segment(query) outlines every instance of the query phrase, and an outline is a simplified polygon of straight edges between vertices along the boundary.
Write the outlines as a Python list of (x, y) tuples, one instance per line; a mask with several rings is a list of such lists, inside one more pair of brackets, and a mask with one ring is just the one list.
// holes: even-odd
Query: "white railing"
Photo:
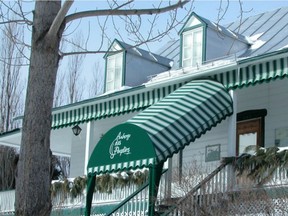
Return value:
[(8, 213), (10, 212), (14, 212), (15, 195), (15, 190), (11, 190), (7, 191), (1, 191), (0, 194), (0, 215), (4, 212)]
[(264, 184), (260, 186), (244, 175), (239, 177), (231, 164), (227, 165), (223, 164), (187, 193), (184, 196), (172, 198), (165, 206), (169, 206), (168, 210), (161, 211), (163, 215), (175, 216), (190, 215), (191, 213), (194, 215), (234, 215), (240, 213), (253, 215), (260, 212), (261, 213), (268, 208), (272, 211), (278, 211), (279, 215), (283, 215), (283, 211), (288, 214), (287, 202), (288, 204), (288, 198), (284, 189), (288, 187), (288, 178), (286, 169), (277, 168), (272, 177)]
[[(176, 204), (175, 209), (169, 213), (166, 211), (169, 215), (180, 215), (181, 211), (184, 215), (186, 208), (197, 213), (195, 215), (199, 214), (204, 211), (215, 211), (219, 205), (226, 205), (233, 193), (237, 193), (242, 190), (243, 191), (248, 185), (252, 186), (250, 180), (246, 177), (240, 177), (236, 175), (232, 165), (226, 165), (217, 169), (209, 175), (188, 193), (184, 196), (177, 197), (173, 195), (170, 199), (170, 203), (166, 202), (166, 207), (170, 205), (171, 206)], [(105, 206), (111, 206), (110, 211), (112, 209), (140, 188), (139, 186), (131, 184), (121, 188), (117, 188), (111, 193), (106, 193), (94, 192), (92, 203), (95, 215), (99, 215), (106, 216), (105, 212), (98, 212), (99, 208)], [(145, 215), (148, 209), (148, 187), (146, 187), (137, 194), (124, 205), (112, 214), (115, 215), (121, 215), (126, 212), (132, 212), (138, 215)], [(70, 194), (59, 193), (52, 199), (53, 209), (57, 210), (81, 208), (82, 210), (85, 206), (86, 199), (85, 190), (83, 193), (73, 198)], [(261, 186), (262, 190), (268, 191), (272, 188), (280, 188), (281, 193), (281, 187), (288, 187), (288, 181), (287, 170), (281, 169), (277, 169), (272, 177), (268, 182)], [(0, 192), (0, 216), (4, 213), (7, 214), (14, 211), (15, 194), (14, 190)], [(161, 179), (157, 201), (158, 204), (165, 204), (163, 200), (167, 201), (167, 191), (166, 172)]]
[[(121, 188), (116, 188), (110, 193), (101, 193), (98, 191), (93, 194), (92, 204), (93, 208), (97, 211), (97, 207), (102, 206), (115, 206), (125, 199), (140, 187), (134, 184), (130, 184), (129, 186), (125, 186)], [(84, 208), (86, 204), (86, 193), (85, 191), (73, 198), (70, 194), (58, 192), (52, 199), (53, 209), (58, 212), (59, 215), (61, 215), (61, 209), (66, 211), (71, 210), (78, 208)], [(148, 208), (148, 187), (147, 187), (134, 197), (124, 206), (112, 215), (119, 215), (119, 213), (129, 211), (138, 212), (138, 215), (143, 215)], [(11, 190), (9, 191), (4, 191), (0, 192), (0, 215), (5, 214), (9, 212), (14, 213), (15, 190)], [(107, 215), (103, 213), (99, 213), (99, 215)]]

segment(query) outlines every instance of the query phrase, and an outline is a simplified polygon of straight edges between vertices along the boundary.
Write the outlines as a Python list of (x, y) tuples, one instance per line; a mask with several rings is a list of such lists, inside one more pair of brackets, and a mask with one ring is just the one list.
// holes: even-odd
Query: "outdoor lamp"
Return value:
[(80, 125), (75, 125), (72, 129), (73, 132), (75, 136), (78, 136), (81, 132), (82, 131), (81, 127), (78, 126)]

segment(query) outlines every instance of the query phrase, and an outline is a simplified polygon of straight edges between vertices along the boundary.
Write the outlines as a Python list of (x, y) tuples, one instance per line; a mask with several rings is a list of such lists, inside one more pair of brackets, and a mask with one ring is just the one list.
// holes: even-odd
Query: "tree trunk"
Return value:
[(28, 84), (25, 106), (20, 153), (16, 181), (16, 190), (15, 205), (16, 215), (27, 216), (43, 216), (50, 215), (52, 206), (50, 190), (51, 180), (50, 175), (51, 169), (50, 134), (52, 120), (51, 115), (57, 70), (58, 68), (59, 57), (58, 52), (60, 39), (62, 31), (55, 36), (48, 37), (47, 33), (54, 19), (61, 7), (61, 0), (42, 1), (38, 0), (35, 5), (32, 34), (32, 47), (30, 61)]

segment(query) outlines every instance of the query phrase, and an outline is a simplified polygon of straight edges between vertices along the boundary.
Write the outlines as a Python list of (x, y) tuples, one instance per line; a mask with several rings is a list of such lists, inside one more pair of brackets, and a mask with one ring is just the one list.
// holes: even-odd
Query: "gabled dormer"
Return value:
[(166, 71), (170, 69), (172, 60), (147, 51), (120, 41), (115, 39), (108, 50), (108, 51), (104, 57), (106, 60), (105, 83), (105, 92), (108, 92), (120, 90), (126, 87), (134, 87), (142, 84), (146, 82), (153, 76), (159, 73)]
[(203, 63), (205, 60), (205, 45), (206, 27), (206, 23), (199, 17), (194, 13), (192, 13), (184, 25), (179, 32), (180, 36), (180, 67), (193, 67)]
[(200, 16), (193, 12), (187, 20), (179, 32), (180, 38), (180, 58), (179, 67), (194, 67), (199, 66), (204, 63), (209, 61), (213, 61), (218, 59), (237, 54), (238, 52), (247, 50), (250, 45), (247, 39), (243, 36), (239, 34), (235, 33), (224, 27), (208, 20)]

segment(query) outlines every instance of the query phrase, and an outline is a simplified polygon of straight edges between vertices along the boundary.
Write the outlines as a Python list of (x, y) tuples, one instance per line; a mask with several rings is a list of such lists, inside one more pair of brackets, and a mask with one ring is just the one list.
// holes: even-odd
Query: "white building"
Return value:
[[(129, 201), (116, 211), (142, 215), (146, 212), (154, 216), (155, 195), (159, 204), (175, 198), (173, 177), (176, 173), (181, 180), (186, 165), (194, 161), (210, 172), (209, 179), (221, 173), (220, 169), (214, 170), (221, 165), (222, 158), (240, 155), (245, 152), (245, 148), (249, 146), (274, 147), (288, 147), (288, 48), (287, 24), (288, 8), (282, 8), (275, 11), (268, 12), (244, 19), (242, 23), (235, 22), (225, 26), (220, 26), (194, 13), (193, 12), (179, 33), (179, 38), (169, 42), (156, 54), (137, 48), (115, 39), (105, 57), (106, 61), (105, 93), (98, 97), (54, 109), (51, 136), (51, 149), (55, 155), (71, 156), (71, 167), (70, 174), (72, 178), (88, 174), (88, 185), (96, 179), (92, 176), (149, 167), (149, 185), (143, 189), (145, 195)], [(112, 208), (120, 204), (118, 199), (107, 196), (100, 198), (98, 193), (92, 200), (92, 215), (108, 215)], [(0, 145), (20, 146), (21, 129), (0, 135)], [(183, 203), (195, 211), (193, 202), (197, 202), (201, 209), (202, 202), (198, 193), (201, 187), (197, 184), (189, 195), (198, 199), (189, 204), (178, 195), (176, 200), (178, 212)], [(222, 185), (221, 192), (227, 192), (232, 183), (226, 179), (232, 175), (223, 164), (220, 168), (225, 171), (213, 185)], [(66, 204), (61, 206), (72, 214), (77, 215), (84, 211), (85, 198), (71, 208)], [(221, 202), (214, 197), (206, 211), (213, 211), (212, 206), (219, 206)], [(81, 134), (77, 136), (73, 135), (71, 128), (76, 125), (82, 128)], [(13, 191), (0, 194), (0, 204), (7, 195), (13, 201)], [(115, 189), (119, 200), (129, 197), (133, 190), (120, 197), (119, 189)], [(0, 211), (14, 212), (11, 205), (6, 208), (1, 204)], [(161, 179), (161, 186), (156, 194), (155, 187)], [(215, 193), (211, 186), (206, 195)], [(200, 185), (207, 184), (208, 178), (204, 182), (199, 180)], [(88, 194), (87, 203), (93, 198)], [(226, 205), (229, 212), (233, 208)], [(166, 173), (162, 175), (162, 171), (167, 169)], [(168, 207), (174, 206), (170, 203)]]

